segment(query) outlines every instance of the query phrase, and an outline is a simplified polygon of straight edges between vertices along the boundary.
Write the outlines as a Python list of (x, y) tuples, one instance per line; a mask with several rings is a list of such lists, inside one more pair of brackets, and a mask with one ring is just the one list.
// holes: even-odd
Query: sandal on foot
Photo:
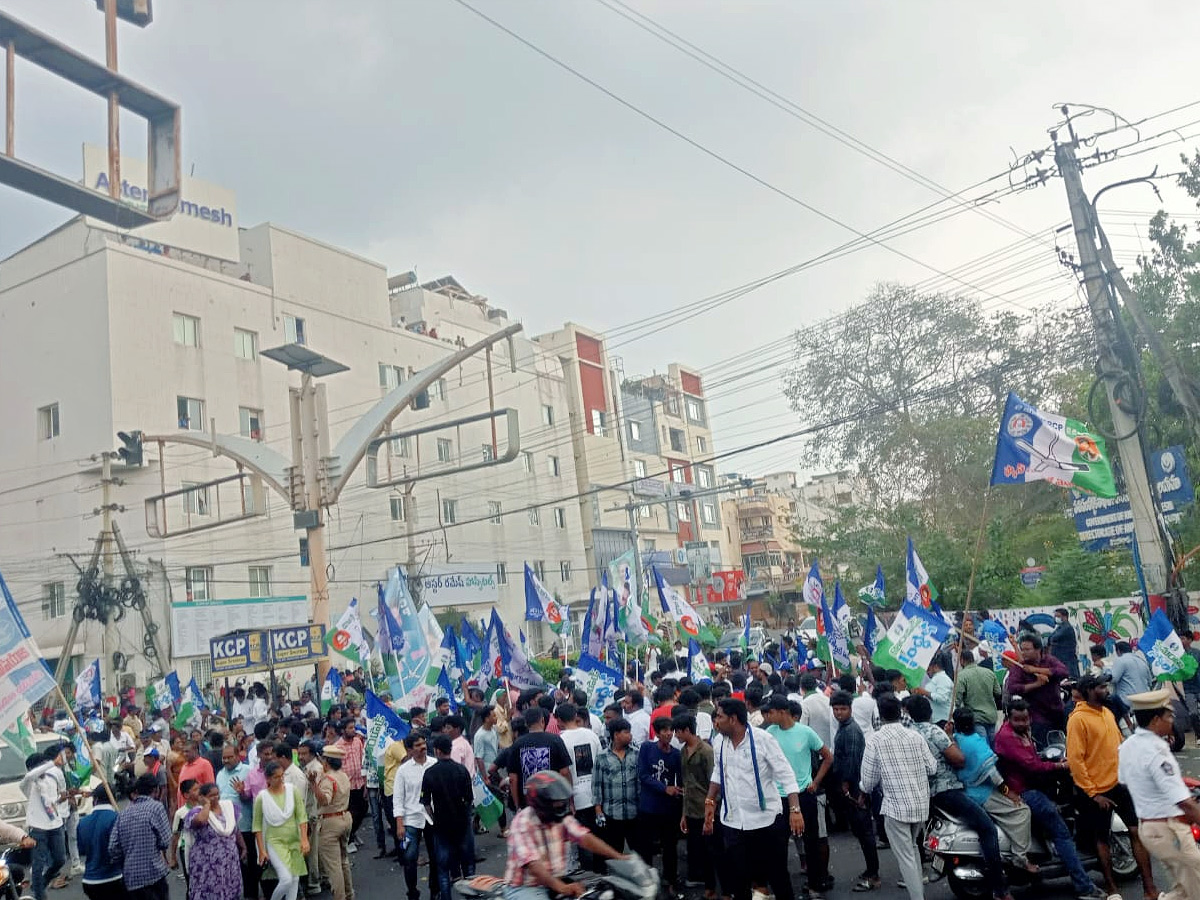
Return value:
[(854, 892), (866, 892), (881, 889), (881, 880), (877, 878), (875, 879), (862, 878), (855, 882), (851, 889)]

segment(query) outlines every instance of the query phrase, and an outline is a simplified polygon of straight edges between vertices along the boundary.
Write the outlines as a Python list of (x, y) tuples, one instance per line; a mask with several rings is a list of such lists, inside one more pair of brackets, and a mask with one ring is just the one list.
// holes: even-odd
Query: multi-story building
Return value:
[(603, 335), (570, 322), (561, 330), (537, 337), (537, 343), (560, 359), (567, 382), (584, 548), (592, 576), (598, 579), (611, 562), (634, 547), (634, 531), (645, 571), (655, 566), (669, 583), (680, 586), (702, 602), (712, 573), (728, 568), (736, 557), (722, 526), (719, 489), (710, 459), (715, 455), (706, 402), (699, 373), (679, 364), (670, 364), (665, 375), (626, 377), (617, 358), (609, 356)]
[[(147, 670), (141, 622), (131, 613), (105, 639), (96, 623), (85, 621), (71, 647), (66, 645), (78, 574), (71, 557), (86, 566), (106, 496), (139, 569), (151, 568), (151, 608), (183, 676), (207, 674), (207, 639), (238, 618), (234, 601), (308, 597), (309, 581), (287, 501), (218, 478), (237, 474), (232, 462), (196, 448), (147, 442), (141, 468), (114, 464), (115, 482), (101, 490), (97, 454), (117, 446), (117, 431), (164, 435), (208, 431), (241, 435), (291, 455), (289, 390), (299, 377), (261, 355), (268, 348), (299, 343), (350, 367), (323, 380), (330, 446), (379, 399), (416, 372), (509, 323), (507, 314), (449, 278), (418, 286), (413, 275), (390, 278), (383, 265), (271, 224), (239, 230), (231, 193), (185, 178), (185, 197), (222, 214), (157, 225), (131, 236), (78, 217), (0, 263), (0, 516), (0, 567), (48, 660), (65, 654), (77, 661), (123, 653), (142, 684)], [(573, 424), (579, 377), (558, 356), (520, 333), (491, 352), (470, 358), (432, 385), (424, 409), (403, 411), (390, 425), (393, 433), (439, 425), (380, 451), (380, 481), (418, 474), (425, 479), (384, 489), (370, 488), (361, 469), (325, 516), (333, 617), (356, 595), (371, 610), (377, 581), (396, 563), (406, 564), (434, 608), (484, 617), (493, 605), (512, 624), (524, 617), (522, 565), (528, 560), (551, 589), (569, 601), (587, 593), (592, 565), (580, 526)], [(521, 449), (516, 459), (458, 475), (455, 468), (506, 452), (506, 432), (494, 439), (490, 421), (445, 425), (491, 407), (518, 411)], [(146, 498), (175, 492), (155, 508), (159, 526), (181, 536), (152, 537), (142, 521)], [(527, 628), (536, 650), (542, 634)]]

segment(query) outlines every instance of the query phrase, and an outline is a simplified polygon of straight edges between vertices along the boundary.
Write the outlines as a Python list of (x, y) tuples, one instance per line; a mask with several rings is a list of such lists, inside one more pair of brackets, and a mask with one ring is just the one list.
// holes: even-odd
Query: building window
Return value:
[(636, 458), (633, 462), (634, 473), (636, 478), (645, 478), (647, 471), (645, 461)]
[(501, 525), (502, 505), (500, 501), (488, 501), (488, 518), (491, 523), (495, 525)]
[(404, 380), (404, 367), (380, 363), (378, 367), (379, 371), (379, 379), (380, 387), (387, 391), (393, 390), (402, 384)]
[(65, 586), (63, 582), (55, 582), (42, 585), (42, 608), (43, 618), (47, 620), (60, 618), (66, 616), (66, 609)]
[(483, 462), (493, 462), (495, 459), (495, 453), (491, 444), (482, 444), (482, 458)]
[(507, 568), (506, 563), (501, 562), (496, 564), (496, 577), (498, 585), (505, 585), (508, 583), (507, 578)]
[(686, 453), (686, 438), (684, 432), (679, 429), (671, 428), (669, 431), (669, 444), (673, 452)]
[(208, 486), (201, 486), (195, 483), (184, 482), (182, 486), (186, 492), (183, 496), (185, 512), (190, 515), (207, 516), (210, 508)]
[(699, 424), (703, 425), (705, 423), (703, 402), (696, 398), (688, 397), (685, 401), (685, 407), (687, 419), (694, 424)]
[(204, 403), (200, 399), (177, 396), (177, 408), (178, 426), (183, 430), (204, 431)]
[(440, 462), (453, 462), (453, 445), (451, 439), (437, 439), (437, 457)]
[(641, 441), (641, 426), (639, 422), (635, 421), (628, 421), (629, 433), (630, 441)]
[(701, 506), (702, 518), (703, 524), (710, 526), (715, 526), (717, 522), (716, 508), (714, 503), (703, 503)]
[(59, 436), (60, 432), (60, 426), (59, 403), (54, 403), (37, 410), (38, 434), (40, 440), (50, 440)]
[(200, 320), (196, 317), (174, 312), (173, 317), (173, 334), (175, 343), (182, 346), (199, 347), (199, 334)]
[(540, 525), (540, 510), (536, 507), (528, 509), (528, 515), (529, 525), (536, 526)]
[(647, 505), (643, 505), (638, 508), (638, 514), (640, 519), (646, 519), (650, 518), (651, 514), (651, 508)]
[(553, 426), (555, 422), (555, 419), (553, 406), (546, 404), (542, 405), (542, 421), (544, 426)]
[(431, 401), (436, 399), (443, 400), (447, 400), (447, 386), (445, 378), (440, 378), (430, 384), (427, 390), (427, 395)]
[(240, 435), (261, 442), (264, 438), (264, 431), (262, 410), (244, 407), (239, 407)]
[(548, 468), (549, 474), (553, 477), (560, 477), (561, 473), (560, 468), (560, 460), (558, 456), (548, 456)]
[(539, 581), (545, 583), (545, 564), (544, 560), (536, 560), (533, 564), (533, 570)]
[(203, 602), (212, 599), (211, 585), (213, 572), (211, 567), (186, 567), (185, 572), (185, 587), (187, 602)]
[(570, 582), (572, 578), (572, 567), (570, 561), (560, 561), (560, 580), (564, 583)]
[(680, 484), (686, 483), (685, 474), (685, 467), (680, 465), (670, 464), (670, 480), (675, 483)]
[(258, 353), (258, 337), (256, 332), (234, 328), (234, 351), (237, 358), (253, 361), (257, 359)]
[(707, 467), (699, 466), (695, 468), (697, 480), (700, 487), (705, 488), (711, 488), (713, 480), (712, 470)]
[(407, 498), (404, 496), (394, 496), (389, 498), (390, 514), (391, 519), (396, 522), (407, 522), (408, 517), (407, 512)]
[(522, 452), (522, 464), (525, 474), (533, 474), (533, 454), (530, 452)]
[(555, 527), (559, 529), (566, 529), (566, 514), (564, 508), (555, 508), (553, 512)]
[(285, 343), (306, 344), (306, 336), (305, 319), (298, 317), (284, 314), (283, 318), (284, 322), (284, 329)]
[(701, 436), (697, 436), (696, 439), (697, 453), (704, 454), (708, 452), (707, 441), (705, 437)]
[(679, 399), (677, 394), (671, 393), (667, 393), (664, 397), (663, 404), (664, 410), (668, 415), (679, 417)]
[(271, 566), (250, 566), (248, 570), (249, 574), (250, 598), (265, 598), (271, 596)]
[(591, 414), (592, 431), (594, 435), (603, 436), (606, 434), (606, 413), (602, 410), (592, 409)]
[(442, 503), (442, 512), (443, 524), (454, 524), (457, 520), (457, 501), (443, 498)]
[(242, 481), (241, 486), (243, 509), (243, 513), (248, 514), (255, 514), (269, 511), (269, 500), (265, 501), (268, 509), (261, 510), (257, 508), (254, 485), (251, 479), (247, 478)]
[(411, 457), (411, 441), (409, 436), (404, 436), (397, 439), (389, 441), (387, 445), (388, 451), (393, 458), (401, 458), (406, 459)]
[(681, 502), (677, 504), (677, 515), (679, 520), (683, 522), (691, 522), (691, 508), (689, 502)]
[(211, 658), (192, 659), (190, 668), (192, 677), (198, 685), (203, 686), (211, 684), (212, 680)]

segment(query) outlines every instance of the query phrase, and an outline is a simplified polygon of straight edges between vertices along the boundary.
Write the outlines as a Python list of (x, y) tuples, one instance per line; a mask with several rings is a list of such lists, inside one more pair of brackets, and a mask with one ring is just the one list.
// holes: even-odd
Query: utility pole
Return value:
[[(114, 571), (114, 547), (112, 514), (115, 508), (111, 489), (114, 482), (111, 464), (117, 453), (105, 451), (101, 453), (102, 525), (101, 537), (102, 545), (102, 568), (104, 584), (111, 588)], [(118, 693), (118, 674), (114, 665), (113, 654), (119, 645), (119, 629), (111, 614), (105, 622), (102, 637), (101, 669), (103, 686), (108, 695)], [(64, 648), (64, 655), (70, 655), (72, 648)]]
[(1085, 289), (1095, 329), (1101, 376), (1105, 381), (1118, 458), (1133, 517), (1135, 543), (1141, 562), (1150, 608), (1165, 608), (1172, 562), (1171, 551), (1164, 541), (1159, 525), (1154, 490), (1150, 482), (1137, 419), (1124, 408), (1114, 393), (1121, 376), (1127, 374), (1127, 368), (1117, 351), (1116, 324), (1108, 290), (1108, 283), (1096, 244), (1097, 223), (1094, 209), (1085, 192), (1076, 153), (1078, 142), (1068, 120), (1069, 142), (1059, 143), (1055, 134), (1055, 154), (1057, 167), (1066, 188)]

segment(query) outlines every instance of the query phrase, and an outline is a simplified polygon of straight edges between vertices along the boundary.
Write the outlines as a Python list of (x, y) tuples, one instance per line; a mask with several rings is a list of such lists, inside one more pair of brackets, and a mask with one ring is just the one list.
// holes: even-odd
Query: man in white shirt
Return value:
[(19, 786), (26, 797), (26, 830), (36, 843), (32, 857), (31, 890), (36, 900), (45, 900), (47, 884), (57, 876), (66, 861), (66, 851), (63, 828), (64, 822), (58, 807), (65, 798), (54, 773), (57, 768), (54, 759), (57, 755), (57, 751), (46, 751), (55, 755), (48, 757), (43, 753), (36, 753), (28, 757), (25, 763), (27, 771)]
[[(594, 769), (601, 752), (600, 740), (589, 727), (584, 725), (584, 720), (588, 713), (571, 703), (561, 703), (554, 712), (560, 727), (559, 736), (566, 747), (569, 756), (575, 818), (591, 831), (596, 831), (596, 817), (592, 786)], [(587, 859), (591, 854), (584, 853), (582, 863), (593, 871), (603, 872), (603, 863), (599, 858)]]
[(308, 691), (304, 691), (301, 696), (300, 706), (298, 710), (299, 716), (306, 719), (311, 718), (316, 718), (320, 716), (319, 709), (313, 701), (312, 694)]
[(636, 689), (630, 689), (620, 701), (625, 712), (625, 719), (629, 722), (632, 736), (631, 746), (635, 751), (649, 739), (650, 727), (650, 715), (644, 708), (644, 697), (641, 691)]
[(396, 833), (400, 838), (408, 900), (420, 900), (418, 881), (418, 859), (421, 842), (424, 838), (430, 864), (429, 881), (431, 885), (437, 884), (436, 856), (426, 811), (420, 800), (424, 774), (437, 761), (428, 757), (426, 737), (418, 731), (413, 731), (403, 740), (408, 756), (396, 770), (393, 791), (393, 814), (396, 821)]
[(800, 684), (802, 695), (801, 705), (802, 709), (802, 723), (813, 729), (826, 747), (833, 747), (836, 729), (828, 697), (818, 689), (816, 677), (809, 672), (802, 676)]
[(730, 698), (719, 702), (713, 725), (719, 734), (714, 738), (714, 764), (705, 805), (703, 833), (712, 834), (718, 809), (723, 827), (724, 848), (729, 858), (743, 864), (730, 866), (728, 876), (733, 883), (725, 887), (734, 900), (750, 900), (752, 868), (748, 861), (755, 860), (754, 873), (772, 888), (776, 900), (794, 900), (794, 891), (788, 867), (788, 833), (802, 835), (806, 826), (800, 809), (798, 785), (794, 772), (775, 738), (764, 730), (749, 727), (746, 706), (743, 701)]
[(914, 689), (913, 693), (928, 696), (932, 709), (932, 717), (931, 721), (935, 724), (942, 725), (949, 719), (951, 702), (954, 688), (953, 680), (943, 669), (940, 656), (935, 655), (927, 668), (928, 679), (922, 687)]

